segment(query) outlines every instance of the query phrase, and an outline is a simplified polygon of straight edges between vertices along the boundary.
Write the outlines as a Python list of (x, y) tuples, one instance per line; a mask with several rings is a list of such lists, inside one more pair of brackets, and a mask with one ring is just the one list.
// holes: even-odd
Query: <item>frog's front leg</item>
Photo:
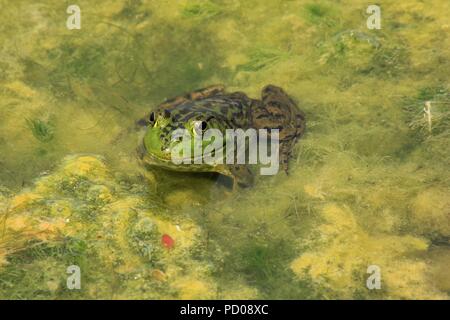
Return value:
[(221, 185), (225, 186), (231, 190), (229, 191), (235, 191), (239, 188), (247, 188), (253, 186), (254, 182), (254, 175), (251, 171), (247, 165), (221, 165), (216, 167), (216, 171), (219, 175), (217, 182)]
[(233, 180), (233, 190), (237, 189), (237, 185), (238, 186), (242, 188), (247, 188), (253, 186), (254, 182), (254, 175), (250, 169), (248, 165), (230, 165), (228, 166), (230, 173), (230, 175)]

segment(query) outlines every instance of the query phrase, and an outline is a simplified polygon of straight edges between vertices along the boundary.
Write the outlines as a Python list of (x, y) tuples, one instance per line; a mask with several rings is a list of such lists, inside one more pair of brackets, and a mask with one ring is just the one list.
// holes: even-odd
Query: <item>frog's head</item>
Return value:
[[(171, 169), (185, 171), (204, 169), (205, 165), (196, 165), (195, 168), (191, 166), (175, 164), (173, 160), (173, 153), (186, 148), (186, 144), (190, 147), (191, 151), (187, 158), (183, 153), (184, 163), (203, 163), (203, 161), (197, 162), (198, 152), (194, 152), (194, 141), (203, 135), (208, 129), (218, 129), (225, 138), (225, 131), (228, 124), (221, 114), (212, 110), (182, 110), (163, 108), (150, 113), (147, 123), (147, 130), (144, 137), (143, 144), (144, 159), (150, 164), (162, 166)], [(206, 147), (212, 143), (212, 140), (207, 141), (203, 140), (201, 143), (202, 150), (201, 155)], [(180, 137), (180, 131), (184, 131), (184, 136)], [(226, 144), (224, 140), (222, 147)], [(185, 133), (190, 133), (187, 137)]]

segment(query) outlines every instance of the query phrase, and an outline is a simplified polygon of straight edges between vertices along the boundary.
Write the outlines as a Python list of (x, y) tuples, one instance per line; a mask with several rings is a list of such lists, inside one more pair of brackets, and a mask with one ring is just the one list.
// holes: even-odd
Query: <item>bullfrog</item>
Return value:
[[(138, 151), (141, 160), (147, 165), (161, 167), (170, 170), (192, 172), (215, 172), (232, 179), (233, 190), (236, 186), (248, 187), (254, 184), (254, 173), (248, 164), (227, 164), (228, 162), (210, 164), (193, 162), (188, 164), (182, 163), (175, 164), (172, 160), (172, 153), (178, 142), (173, 140), (173, 132), (178, 129), (184, 129), (193, 133), (193, 137), (209, 129), (216, 129), (225, 134), (225, 129), (266, 129), (270, 133), (270, 129), (278, 129), (279, 166), (288, 174), (288, 165), (294, 145), (304, 132), (305, 128), (305, 115), (297, 106), (293, 99), (286, 94), (282, 88), (272, 85), (267, 85), (262, 90), (260, 99), (252, 99), (242, 92), (226, 92), (224, 85), (213, 85), (169, 99), (159, 105), (145, 117), (138, 121), (139, 125), (144, 126), (146, 131)], [(196, 160), (192, 154), (192, 160)]]

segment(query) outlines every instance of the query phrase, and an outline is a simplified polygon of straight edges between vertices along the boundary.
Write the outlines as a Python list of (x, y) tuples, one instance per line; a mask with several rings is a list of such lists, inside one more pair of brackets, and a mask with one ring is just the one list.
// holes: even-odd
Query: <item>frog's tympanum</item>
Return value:
[(146, 132), (139, 150), (141, 158), (146, 164), (162, 167), (169, 170), (195, 172), (216, 172), (233, 179), (233, 186), (237, 185), (244, 187), (252, 185), (254, 175), (247, 164), (228, 163), (206, 164), (193, 161), (189, 164), (175, 164), (171, 158), (173, 149), (176, 145), (172, 135), (175, 129), (186, 129), (195, 136), (209, 129), (219, 129), (225, 137), (225, 129), (265, 129), (269, 132), (273, 129), (278, 129), (279, 153), (278, 157), (281, 167), (288, 173), (288, 162), (295, 144), (305, 129), (305, 117), (303, 112), (299, 110), (296, 104), (281, 88), (271, 85), (266, 86), (262, 91), (260, 100), (250, 98), (242, 92), (226, 93), (222, 85), (215, 85), (167, 100), (161, 104), (139, 123), (146, 126)]

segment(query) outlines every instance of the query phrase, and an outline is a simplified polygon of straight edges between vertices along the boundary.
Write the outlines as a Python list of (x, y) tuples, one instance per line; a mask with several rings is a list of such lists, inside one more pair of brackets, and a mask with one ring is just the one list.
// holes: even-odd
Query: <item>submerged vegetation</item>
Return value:
[(182, 13), (185, 17), (190, 18), (210, 18), (217, 15), (221, 12), (219, 5), (215, 4), (211, 1), (201, 1), (197, 2), (193, 1), (186, 4), (184, 8), (182, 9)]
[[(238, 299), (259, 298), (282, 299), (334, 298), (449, 299), (450, 279), (448, 272), (450, 228), (450, 85), (447, 73), (450, 68), (448, 1), (382, 1), (382, 30), (366, 29), (366, 3), (351, 1), (119, 1), (79, 2), (82, 14), (82, 30), (66, 30), (66, 2), (50, 0), (39, 3), (1, 1), (0, 97), (0, 299), (32, 299), (55, 298)], [(255, 187), (231, 194), (209, 176), (143, 170), (134, 157), (139, 134), (129, 129), (163, 99), (216, 83), (224, 83), (230, 91), (242, 91), (258, 99), (262, 87), (270, 82), (284, 88), (307, 114), (307, 132), (297, 145), (289, 176), (259, 177)], [(82, 271), (81, 290), (68, 290), (66, 267), (77, 264)], [(380, 291), (366, 288), (368, 265), (380, 266), (382, 281)]]
[(282, 58), (288, 54), (281, 52), (272, 49), (272, 50), (265, 48), (256, 48), (249, 51), (248, 56), (248, 61), (245, 63), (237, 67), (237, 71), (242, 71), (255, 72), (268, 67), (272, 66), (278, 62)]
[(53, 129), (50, 123), (39, 119), (27, 119), (26, 121), (28, 126), (32, 132), (34, 137), (38, 140), (42, 142), (48, 142), (52, 140), (53, 138), (54, 132), (53, 134)]
[[(2, 257), (8, 253), (8, 261), (3, 260), (0, 285), (0, 298), (70, 298), (187, 298), (215, 297), (208, 264), (191, 258), (196, 246), (196, 239), (201, 238), (200, 231), (188, 218), (172, 220), (156, 216), (146, 196), (146, 187), (129, 185), (115, 180), (101, 159), (90, 156), (68, 157), (55, 172), (41, 179), (34, 188), (10, 199), (7, 209), (6, 232), (17, 237), (16, 241), (2, 239)], [(78, 265), (83, 272), (84, 293), (68, 290), (66, 286), (66, 268), (71, 265)], [(174, 248), (167, 248), (160, 241), (164, 234), (171, 235), (175, 242)], [(191, 283), (198, 287), (197, 291), (190, 288)]]

